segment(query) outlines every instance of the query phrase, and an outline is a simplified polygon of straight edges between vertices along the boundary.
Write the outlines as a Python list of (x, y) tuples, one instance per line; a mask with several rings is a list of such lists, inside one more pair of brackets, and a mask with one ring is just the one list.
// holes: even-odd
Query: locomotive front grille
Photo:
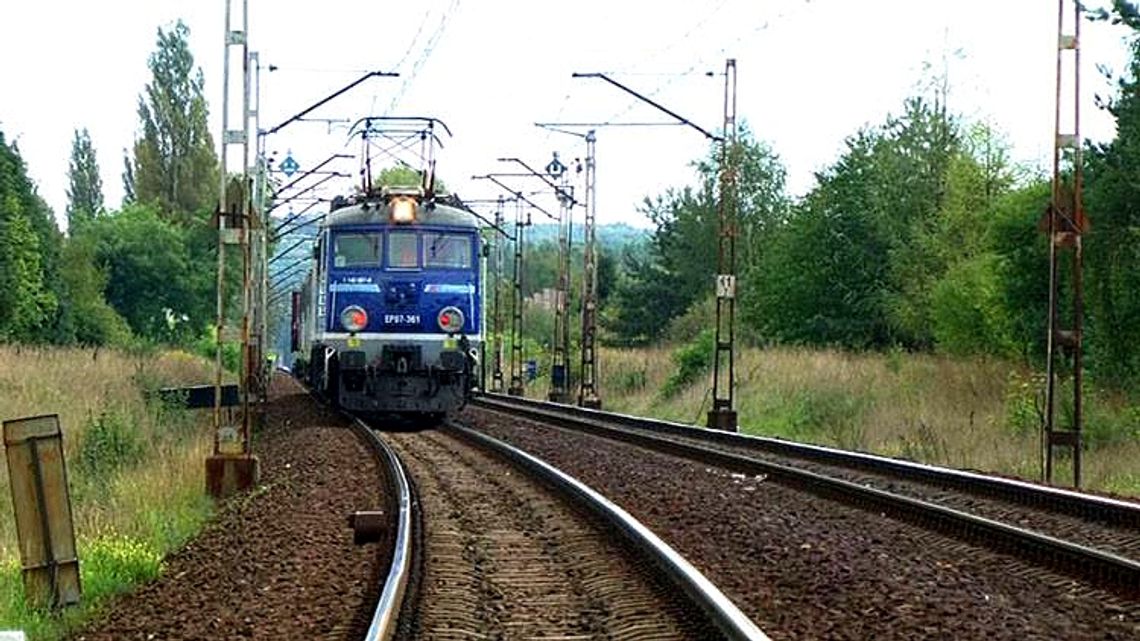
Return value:
[(422, 369), (422, 354), (421, 347), (416, 345), (384, 345), (381, 351), (381, 370), (385, 372), (408, 373)]

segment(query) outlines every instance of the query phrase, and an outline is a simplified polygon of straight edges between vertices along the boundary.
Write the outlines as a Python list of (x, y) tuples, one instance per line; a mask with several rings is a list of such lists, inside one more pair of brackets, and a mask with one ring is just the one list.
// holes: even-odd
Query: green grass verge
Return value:
[(110, 535), (79, 542), (79, 550), (82, 596), (80, 604), (57, 612), (29, 607), (25, 602), (22, 572), (18, 562), (12, 560), (0, 567), (0, 629), (24, 631), (30, 641), (50, 641), (64, 638), (68, 633), (100, 611), (111, 597), (128, 591), (159, 576), (163, 571), (163, 556), (182, 544), (198, 530), (212, 512), (208, 500), (184, 505), (176, 511), (153, 510), (144, 517), (152, 526), (148, 540), (120, 535)]

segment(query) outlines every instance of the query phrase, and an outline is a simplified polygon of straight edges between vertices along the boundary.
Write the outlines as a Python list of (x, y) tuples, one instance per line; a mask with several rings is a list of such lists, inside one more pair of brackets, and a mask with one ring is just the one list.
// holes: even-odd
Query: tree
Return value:
[[(374, 187), (378, 189), (382, 187), (410, 187), (414, 188), (423, 186), (423, 177), (420, 171), (402, 165), (383, 168), (373, 181)], [(447, 194), (447, 188), (443, 181), (437, 176), (435, 180), (434, 188), (437, 194)]]
[(58, 255), (58, 234), (53, 236), (50, 228), (54, 228), (50, 210), (36, 194), (18, 150), (14, 144), (9, 147), (0, 131), (0, 341), (46, 341), (51, 339), (59, 299), (49, 286)]
[(81, 130), (75, 130), (69, 166), (69, 179), (67, 215), (69, 232), (73, 235), (86, 223), (103, 213), (104, 207), (101, 178), (94, 148), (88, 130), (85, 128)]
[[(623, 340), (642, 341), (658, 338), (671, 319), (680, 315), (711, 292), (717, 267), (719, 227), (719, 146), (714, 145), (707, 157), (694, 163), (700, 181), (697, 188), (670, 189), (654, 199), (645, 199), (642, 210), (656, 226), (645, 257), (628, 254), (623, 261), (627, 276), (615, 289), (609, 329)], [(744, 124), (730, 156), (738, 172), (738, 193), (736, 219), (739, 270), (744, 271), (755, 258), (755, 249), (763, 245), (761, 237), (769, 226), (785, 217), (787, 198), (784, 192), (785, 171), (777, 156), (768, 146), (754, 138), (748, 126)]]
[(127, 196), (138, 202), (155, 205), (164, 218), (184, 226), (213, 208), (217, 200), (219, 167), (207, 121), (208, 109), (204, 93), (204, 78), (200, 68), (195, 69), (188, 43), (189, 28), (179, 20), (170, 32), (158, 29), (157, 47), (148, 62), (152, 77), (138, 103), (138, 113), (142, 127), (142, 136), (134, 143), (133, 160), (123, 175)]
[(1135, 285), (1140, 276), (1140, 189), (1135, 177), (1140, 173), (1140, 12), (1132, 1), (1115, 0), (1111, 10), (1103, 11), (1095, 16), (1131, 28), (1131, 58), (1125, 74), (1116, 80), (1118, 94), (1103, 105), (1116, 121), (1117, 137), (1110, 143), (1091, 147), (1086, 155), (1086, 182), (1085, 201), (1092, 228), (1085, 234), (1084, 258), (1086, 273), (1086, 351), (1090, 365), (1103, 382), (1122, 386), (1140, 381), (1140, 326), (1135, 322), (1140, 316), (1140, 296)]
[(69, 317), (74, 334), (75, 341), (82, 345), (120, 345), (128, 342), (131, 332), (126, 322), (103, 298), (108, 282), (107, 274), (96, 266), (96, 246), (91, 234), (86, 234), (71, 237), (64, 246), (61, 267), (61, 277), (66, 288), (67, 296), (60, 302), (61, 313)]
[(172, 341), (192, 338), (209, 322), (212, 286), (209, 265), (197, 260), (191, 250), (192, 231), (164, 219), (153, 209), (140, 203), (126, 207), (115, 215), (98, 218), (91, 224), (89, 232), (94, 242), (95, 263), (107, 279), (105, 294), (107, 302), (125, 319), (134, 333), (153, 340)]
[(121, 175), (122, 179), (124, 193), (121, 205), (124, 207), (134, 203), (136, 200), (134, 189), (134, 172), (130, 155), (125, 148), (123, 151), (123, 162), (124, 168)]
[(879, 346), (890, 342), (885, 303), (889, 272), (886, 231), (876, 218), (873, 180), (879, 136), (876, 132), (861, 132), (847, 141), (848, 150), (833, 167), (817, 175), (818, 186), (792, 211), (787, 221), (774, 226), (757, 261), (743, 273), (745, 295), (740, 300), (742, 324), (753, 327), (764, 339), (784, 342), (853, 347)]
[(671, 318), (685, 309), (687, 302), (683, 298), (679, 288), (671, 286), (670, 276), (652, 250), (630, 246), (624, 250), (621, 257), (622, 273), (613, 289), (609, 305), (602, 318), (606, 330), (613, 335), (615, 343), (629, 345), (642, 345), (660, 337), (668, 325)]

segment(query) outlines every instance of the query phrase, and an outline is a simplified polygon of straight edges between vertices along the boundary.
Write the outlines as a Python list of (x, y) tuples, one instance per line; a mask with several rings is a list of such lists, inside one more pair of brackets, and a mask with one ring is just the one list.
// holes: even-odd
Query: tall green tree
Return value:
[(73, 235), (84, 225), (103, 213), (104, 203), (100, 173), (95, 151), (88, 130), (84, 128), (74, 132), (69, 169), (68, 205), (66, 210), (69, 232)]
[(817, 186), (792, 210), (788, 220), (777, 225), (771, 231), (758, 259), (745, 273), (741, 306), (742, 322), (765, 339), (791, 343), (861, 347), (888, 344), (890, 335), (885, 298), (889, 283), (888, 232), (875, 215), (876, 194), (873, 183), (882, 134), (865, 130), (847, 140), (847, 150), (835, 165), (817, 175)]
[(1124, 74), (1116, 78), (1117, 94), (1103, 105), (1116, 121), (1117, 136), (1112, 142), (1092, 147), (1087, 155), (1085, 201), (1092, 227), (1085, 236), (1084, 256), (1086, 273), (1086, 348), (1091, 368), (1103, 381), (1122, 385), (1133, 384), (1140, 380), (1140, 304), (1140, 290), (1135, 286), (1140, 278), (1140, 186), (1135, 178), (1140, 174), (1140, 13), (1135, 2), (1114, 0), (1111, 8), (1094, 16), (1131, 28), (1129, 45), (1131, 57)]
[(134, 333), (153, 340), (174, 341), (192, 338), (209, 322), (212, 283), (210, 265), (202, 266), (193, 252), (192, 231), (164, 219), (153, 208), (136, 203), (111, 216), (98, 218), (90, 227), (89, 234), (94, 244), (95, 263), (106, 279), (105, 296), (107, 301), (128, 324)]
[(136, 201), (135, 192), (135, 186), (134, 171), (130, 155), (125, 148), (123, 154), (123, 163), (124, 167), (121, 176), (123, 187), (124, 195), (121, 203), (123, 207), (132, 204)]
[[(642, 210), (656, 227), (645, 255), (630, 253), (623, 258), (625, 276), (615, 288), (610, 330), (621, 340), (637, 342), (658, 338), (671, 320), (712, 293), (717, 266), (719, 227), (719, 146), (714, 146), (707, 157), (694, 163), (699, 179), (698, 185), (669, 190), (655, 198), (645, 200)], [(785, 192), (785, 170), (777, 155), (765, 143), (756, 140), (745, 123), (729, 156), (738, 174), (737, 234), (738, 267), (742, 272), (755, 258), (755, 249), (762, 246), (761, 237), (769, 226), (784, 218), (789, 203)]]
[(56, 323), (55, 313), (58, 306), (58, 296), (50, 286), (58, 264), (59, 236), (50, 210), (35, 191), (17, 147), (7, 143), (0, 131), (0, 341), (51, 341)]
[(95, 237), (86, 229), (80, 235), (69, 238), (63, 248), (61, 264), (61, 277), (66, 290), (66, 296), (61, 302), (60, 308), (61, 314), (69, 317), (69, 326), (73, 328), (74, 341), (82, 345), (118, 345), (127, 343), (132, 334), (126, 322), (105, 300), (104, 293), (108, 285), (108, 275), (97, 266)]
[(217, 199), (219, 164), (208, 128), (208, 108), (204, 93), (204, 78), (200, 68), (195, 68), (188, 41), (189, 28), (179, 20), (169, 32), (158, 28), (157, 46), (147, 62), (152, 76), (137, 104), (142, 135), (134, 144), (133, 161), (124, 175), (127, 192), (137, 202), (155, 205), (163, 217), (182, 225), (188, 225), (211, 210)]

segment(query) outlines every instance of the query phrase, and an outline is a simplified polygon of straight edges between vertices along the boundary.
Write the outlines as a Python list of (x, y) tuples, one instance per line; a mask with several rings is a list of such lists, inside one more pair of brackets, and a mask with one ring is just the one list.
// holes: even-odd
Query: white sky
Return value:
[[(705, 78), (703, 71), (722, 71), (726, 57), (737, 57), (739, 70), (738, 113), (785, 161), (794, 195), (811, 188), (814, 173), (836, 160), (846, 138), (864, 124), (878, 124), (929, 79), (925, 66), (949, 70), (952, 110), (990, 121), (1010, 140), (1016, 160), (1042, 166), (1050, 161), (1054, 106), (1056, 3), (1049, 0), (788, 0), (626, 1), (424, 0), (417, 2), (250, 0), (250, 48), (280, 69), (263, 77), (262, 127), (270, 127), (372, 69), (400, 71), (402, 78), (373, 80), (310, 115), (354, 119), (367, 114), (430, 115), (444, 120), (455, 134), (439, 157), (439, 175), (464, 198), (492, 197), (498, 193), (488, 181), (469, 181), (470, 175), (518, 169), (495, 159), (515, 155), (540, 168), (556, 149), (567, 159), (583, 153), (578, 139), (537, 129), (535, 121), (661, 120), (665, 117), (599, 80), (571, 79), (571, 72), (603, 71), (710, 130), (720, 127), (723, 89), (721, 77)], [(214, 138), (221, 136), (223, 0), (3, 2), (0, 14), (0, 130), (17, 142), (41, 193), (62, 219), (66, 204), (67, 166), (73, 127), (89, 127), (98, 153), (108, 205), (115, 208), (121, 200), (122, 151), (131, 146), (138, 123), (135, 105), (149, 75), (145, 61), (155, 45), (156, 29), (181, 17), (191, 28), (191, 48), (205, 74)], [(706, 142), (694, 129), (670, 128), (601, 128), (598, 135), (598, 221), (649, 224), (635, 209), (643, 197), (693, 180), (689, 161), (704, 153)], [(1083, 134), (1098, 141), (1113, 137), (1112, 119), (1093, 107), (1093, 93), (1111, 93), (1095, 65), (1123, 69), (1126, 58), (1122, 29), (1085, 22), (1083, 28)], [(292, 125), (270, 139), (269, 150), (290, 150), (304, 169), (335, 152), (356, 152), (357, 145), (345, 146), (345, 131), (311, 123)], [(518, 180), (518, 188), (537, 188), (537, 182)], [(322, 193), (344, 193), (348, 183)], [(339, 167), (355, 172), (355, 160)]]

